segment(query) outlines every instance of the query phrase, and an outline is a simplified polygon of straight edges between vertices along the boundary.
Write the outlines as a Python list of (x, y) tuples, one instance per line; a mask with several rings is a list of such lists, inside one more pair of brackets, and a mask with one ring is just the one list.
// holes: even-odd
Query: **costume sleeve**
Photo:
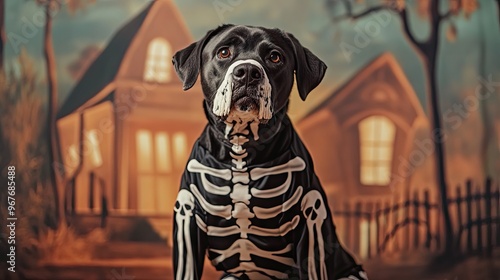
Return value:
[(207, 246), (206, 229), (203, 212), (198, 204), (189, 187), (192, 179), (186, 172), (181, 179), (181, 187), (178, 193), (176, 202), (174, 207), (173, 254), (174, 280), (199, 280), (202, 276), (205, 254)]
[(353, 258), (340, 244), (335, 231), (335, 228), (325, 195), (316, 176), (313, 176), (311, 186), (305, 189), (300, 206), (301, 214), (301, 219), (297, 234), (294, 239), (296, 248), (296, 255), (300, 279), (321, 280), (346, 279), (351, 279), (366, 280), (367, 277), (361, 266), (356, 263)]

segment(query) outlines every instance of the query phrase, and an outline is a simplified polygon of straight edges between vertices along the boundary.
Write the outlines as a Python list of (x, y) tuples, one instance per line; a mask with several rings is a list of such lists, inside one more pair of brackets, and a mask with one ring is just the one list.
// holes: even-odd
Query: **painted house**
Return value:
[(418, 132), (425, 130), (428, 125), (427, 118), (414, 91), (394, 56), (389, 53), (384, 53), (370, 62), (342, 86), (333, 92), (328, 98), (299, 121), (297, 127), (315, 161), (315, 169), (329, 196), (335, 199), (374, 197), (386, 197), (397, 191), (407, 188), (411, 180), (411, 176), (395, 181), (394, 174), (398, 174), (399, 159), (408, 158)]
[[(171, 60), (174, 50), (182, 49), (193, 41), (175, 5), (171, 0), (159, 0), (152, 3), (120, 29), (78, 82), (59, 111), (57, 124), (61, 152), (66, 179), (65, 208), (71, 214), (70, 222), (84, 230), (104, 225), (102, 217), (106, 216), (107, 226), (121, 232), (133, 231), (129, 226), (131, 220), (143, 219), (163, 238), (171, 235), (171, 215), (181, 176), (192, 145), (206, 124), (202, 106), (203, 95), (198, 84), (188, 92), (182, 92), (182, 85), (175, 75)], [(372, 61), (343, 86), (336, 90), (320, 105), (309, 112), (297, 125), (298, 130), (313, 155), (316, 170), (328, 194), (336, 199), (343, 198), (389, 196), (395, 188), (402, 188), (411, 178), (394, 184), (390, 177), (397, 165), (396, 158), (408, 156), (415, 134), (427, 126), (427, 119), (416, 96), (405, 75), (393, 56), (386, 53)]]
[(73, 221), (80, 221), (85, 218), (88, 228), (98, 224), (100, 215), (107, 214), (109, 222), (130, 217), (141, 217), (148, 220), (162, 236), (168, 235), (170, 231), (168, 219), (171, 215), (180, 180), (192, 145), (206, 124), (202, 106), (203, 99), (200, 87), (196, 85), (188, 94), (184, 92), (171, 63), (173, 52), (189, 45), (193, 40), (176, 7), (170, 0), (154, 1), (116, 33), (107, 46), (91, 65), (72, 91), (60, 109), (57, 124), (62, 158), (68, 183), (65, 203), (67, 211), (72, 213)]

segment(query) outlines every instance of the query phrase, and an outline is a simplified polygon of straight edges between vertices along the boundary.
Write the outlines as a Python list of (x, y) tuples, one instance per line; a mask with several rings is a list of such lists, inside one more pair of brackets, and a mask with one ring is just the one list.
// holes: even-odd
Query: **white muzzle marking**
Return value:
[(215, 96), (213, 106), (213, 113), (218, 116), (223, 117), (227, 116), (231, 109), (231, 101), (233, 88), (234, 84), (232, 75), (234, 68), (241, 64), (248, 63), (259, 67), (263, 74), (263, 79), (259, 87), (259, 108), (258, 119), (272, 119), (271, 98), (271, 94), (272, 88), (266, 73), (261, 64), (255, 60), (251, 59), (247, 60), (239, 60), (230, 65), (230, 66), (226, 72), (224, 79), (218, 89)]

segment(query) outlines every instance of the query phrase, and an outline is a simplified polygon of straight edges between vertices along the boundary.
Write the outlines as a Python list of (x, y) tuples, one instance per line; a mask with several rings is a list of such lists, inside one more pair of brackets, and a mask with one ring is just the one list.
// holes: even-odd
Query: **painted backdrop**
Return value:
[[(16, 217), (15, 230), (4, 227), (1, 240), (2, 277), (12, 279), (171, 279), (172, 213), (180, 181), (191, 147), (206, 123), (199, 84), (185, 93), (170, 63), (172, 55), (220, 24), (229, 23), (281, 28), (293, 34), (329, 66), (322, 84), (302, 102), (294, 88), (288, 113), (314, 159), (316, 171), (325, 189), (341, 241), (365, 265), (371, 279), (493, 279), (498, 275), (500, 235), (499, 185), (500, 175), (500, 2), (493, 0), (393, 0), (385, 1), (319, 0), (311, 1), (177, 0), (1, 0), (2, 15), (0, 121), (1, 220)], [(206, 279), (218, 277), (207, 262)], [(14, 238), (15, 251), (9, 246)], [(12, 180), (16, 187), (7, 188)]]

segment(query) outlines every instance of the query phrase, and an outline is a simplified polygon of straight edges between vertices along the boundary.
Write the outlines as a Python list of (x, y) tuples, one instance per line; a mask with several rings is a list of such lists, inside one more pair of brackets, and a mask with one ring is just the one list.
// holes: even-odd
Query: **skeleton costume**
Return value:
[(325, 195), (314, 172), (311, 157), (291, 125), (285, 109), (270, 119), (268, 124), (260, 124), (255, 120), (229, 116), (225, 124), (216, 120), (216, 116), (206, 113), (210, 123), (194, 145), (183, 176), (174, 211), (174, 263), (175, 279), (201, 279), (205, 253), (217, 270), (225, 272), (221, 279), (308, 279), (315, 280), (352, 279), (367, 280), (365, 272), (339, 244)]

